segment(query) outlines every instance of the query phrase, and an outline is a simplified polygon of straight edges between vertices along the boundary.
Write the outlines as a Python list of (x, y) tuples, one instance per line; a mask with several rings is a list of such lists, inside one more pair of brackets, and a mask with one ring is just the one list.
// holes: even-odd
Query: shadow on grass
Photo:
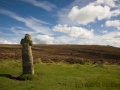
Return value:
[(37, 75), (26, 74), (17, 76), (13, 76), (9, 74), (0, 74), (0, 77), (5, 77), (13, 80), (26, 81), (35, 79), (35, 76)]
[(9, 74), (0, 74), (0, 77), (4, 77), (15, 80), (18, 80), (18, 77), (13, 76)]

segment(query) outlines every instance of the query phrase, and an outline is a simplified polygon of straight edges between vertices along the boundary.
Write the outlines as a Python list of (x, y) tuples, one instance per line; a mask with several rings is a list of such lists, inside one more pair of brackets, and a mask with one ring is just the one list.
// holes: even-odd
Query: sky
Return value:
[(67, 44), (98, 45), (108, 45), (116, 47), (120, 47), (120, 0), (0, 0), (0, 44), (20, 44), (21, 39), (24, 38), (24, 37), (26, 33), (31, 35), (33, 40), (34, 45), (35, 44)]

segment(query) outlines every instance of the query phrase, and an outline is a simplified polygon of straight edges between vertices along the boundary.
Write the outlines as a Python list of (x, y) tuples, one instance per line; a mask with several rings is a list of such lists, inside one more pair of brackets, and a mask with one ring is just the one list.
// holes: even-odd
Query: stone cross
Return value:
[(24, 38), (20, 40), (22, 41), (20, 42), (22, 46), (22, 65), (23, 73), (21, 74), (34, 74), (34, 68), (33, 63), (33, 59), (31, 47), (33, 43), (31, 36), (28, 34), (26, 34)]

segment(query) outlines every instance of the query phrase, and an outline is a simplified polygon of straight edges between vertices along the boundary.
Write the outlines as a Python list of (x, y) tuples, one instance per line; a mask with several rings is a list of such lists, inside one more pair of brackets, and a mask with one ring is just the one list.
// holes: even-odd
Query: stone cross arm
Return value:
[(31, 46), (33, 45), (33, 42), (30, 35), (28, 34), (27, 33), (23, 39), (22, 38), (20, 44), (25, 45), (23, 44), (27, 44)]

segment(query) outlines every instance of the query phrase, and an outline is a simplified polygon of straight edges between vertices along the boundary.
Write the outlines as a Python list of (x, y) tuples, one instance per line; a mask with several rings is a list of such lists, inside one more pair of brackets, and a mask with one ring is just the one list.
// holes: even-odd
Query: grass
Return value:
[(26, 81), (22, 81), (15, 79), (20, 75), (21, 75), (22, 70), (22, 66), (20, 61), (9, 60), (5, 60), (0, 62), (0, 90), (119, 90), (120, 88), (120, 66), (118, 65), (105, 65), (102, 67), (99, 66), (99, 65), (88, 63), (84, 65), (76, 64), (70, 64), (59, 62), (61, 63), (43, 63), (41, 62), (34, 65), (35, 69), (35, 78), (31, 80)]

